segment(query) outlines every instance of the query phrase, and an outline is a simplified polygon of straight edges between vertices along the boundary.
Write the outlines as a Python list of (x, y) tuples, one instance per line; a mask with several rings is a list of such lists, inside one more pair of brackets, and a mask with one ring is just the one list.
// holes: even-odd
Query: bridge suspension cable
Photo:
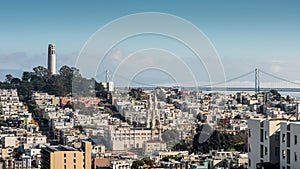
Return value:
[(249, 75), (254, 73), (253, 69), (252, 71), (246, 73), (236, 77), (223, 81), (210, 84), (208, 84), (200, 86), (201, 87), (206, 87), (211, 86), (211, 87), (222, 84), (234, 81), (235, 80), (239, 79), (243, 77), (245, 77)]
[(264, 74), (274, 78), (277, 79), (290, 83), (297, 85), (299, 85), (300, 87), (300, 83), (295, 82), (282, 78), (272, 74), (266, 72), (262, 70), (259, 70), (260, 72)]
[[(231, 82), (238, 79), (245, 77), (255, 72), (253, 71), (249, 71), (251, 72), (248, 72), (236, 77), (223, 81), (210, 84), (202, 85), (198, 87), (211, 87), (226, 83)], [(123, 79), (131, 82), (132, 83), (133, 83), (146, 86), (151, 87), (157, 87), (157, 85), (149, 84), (141, 82), (135, 80), (131, 80), (126, 77), (123, 76), (119, 74), (114, 74), (117, 76)]]
[[(205, 85), (203, 85), (197, 86), (201, 88), (214, 87), (218, 85), (228, 83), (244, 77), (245, 77), (254, 73), (256, 73), (256, 71), (261, 72), (261, 73), (273, 78), (290, 83), (296, 85), (300, 86), (300, 83), (294, 82), (290, 80), (283, 78), (280, 77), (264, 71), (260, 69), (256, 69), (233, 78), (219, 82), (207, 84)], [(128, 79), (128, 78), (123, 76), (119, 74), (114, 74), (117, 76), (132, 83), (145, 86), (152, 87), (157, 87), (157, 85), (145, 83), (137, 81), (132, 79)], [(260, 76), (256, 77), (259, 78), (259, 77)], [(259, 81), (258, 82), (259, 84)]]

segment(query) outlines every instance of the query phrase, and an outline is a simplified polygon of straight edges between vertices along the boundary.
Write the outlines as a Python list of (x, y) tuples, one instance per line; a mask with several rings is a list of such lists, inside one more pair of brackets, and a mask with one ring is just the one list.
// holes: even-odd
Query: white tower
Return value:
[(113, 92), (114, 90), (114, 82), (112, 81), (110, 81), (110, 74), (109, 70), (106, 70), (106, 81), (107, 91), (109, 92)]
[(110, 74), (109, 70), (106, 70), (106, 82), (108, 83), (110, 80)]
[(55, 44), (49, 44), (48, 47), (48, 69), (52, 75), (56, 74), (56, 53)]

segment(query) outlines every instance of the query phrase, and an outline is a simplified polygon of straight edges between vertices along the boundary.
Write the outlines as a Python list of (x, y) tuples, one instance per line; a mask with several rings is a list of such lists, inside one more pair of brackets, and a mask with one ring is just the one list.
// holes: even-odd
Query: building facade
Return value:
[(82, 145), (81, 152), (77, 149), (71, 147), (65, 146), (46, 146), (42, 148), (41, 153), (41, 168), (44, 169), (91, 169), (91, 143), (89, 142), (83, 142)]
[(280, 135), (279, 131), (280, 127), (280, 122), (283, 122), (283, 120), (274, 119), (249, 119), (248, 122), (248, 165), (249, 169), (256, 169), (258, 164), (259, 165), (265, 163), (270, 163), (273, 165), (279, 165), (280, 161)]
[(150, 140), (159, 138), (159, 131), (157, 130), (146, 128), (133, 128), (129, 126), (116, 126), (112, 125), (109, 130), (108, 133), (109, 138), (110, 148), (115, 151), (121, 151), (133, 149), (142, 149), (143, 143)]
[(299, 130), (300, 132), (300, 122), (298, 121), (294, 121), (292, 122), (284, 122), (280, 123), (280, 164), (282, 169), (295, 169), (300, 167), (300, 161), (299, 157), (300, 153), (300, 144), (299, 140), (300, 136)]

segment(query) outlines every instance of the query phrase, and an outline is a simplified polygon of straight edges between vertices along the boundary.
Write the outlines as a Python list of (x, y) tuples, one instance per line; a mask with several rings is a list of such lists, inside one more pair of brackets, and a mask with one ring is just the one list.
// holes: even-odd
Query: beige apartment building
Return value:
[(46, 146), (42, 148), (41, 153), (42, 157), (41, 164), (41, 168), (44, 169), (91, 169), (91, 142), (82, 142), (82, 146), (80, 150), (76, 149), (72, 147), (64, 146)]

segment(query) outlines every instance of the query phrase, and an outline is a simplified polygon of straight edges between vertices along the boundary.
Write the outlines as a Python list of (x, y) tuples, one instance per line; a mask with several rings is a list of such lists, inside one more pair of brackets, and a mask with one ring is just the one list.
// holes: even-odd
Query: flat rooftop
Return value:
[(46, 149), (51, 152), (60, 151), (79, 151), (79, 150), (72, 147), (60, 145), (56, 146), (46, 146)]

